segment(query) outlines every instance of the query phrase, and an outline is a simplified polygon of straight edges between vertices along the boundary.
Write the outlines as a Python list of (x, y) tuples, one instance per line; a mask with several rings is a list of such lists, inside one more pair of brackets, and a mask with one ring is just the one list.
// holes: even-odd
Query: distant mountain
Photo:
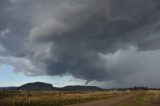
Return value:
[(20, 88), (18, 87), (0, 87), (0, 90), (18, 90)]
[(55, 89), (52, 85), (52, 84), (45, 83), (41, 82), (35, 82), (33, 83), (28, 83), (23, 85), (19, 87), (19, 90), (26, 90), (39, 91), (51, 91)]
[(60, 89), (63, 91), (96, 91), (105, 90), (96, 86), (86, 86), (76, 85), (74, 86), (67, 86)]
[(87, 86), (77, 85), (67, 86), (60, 88), (51, 86), (53, 85), (51, 84), (40, 82), (34, 82), (32, 83), (27, 83), (19, 87), (0, 87), (0, 90), (22, 90), (37, 91), (97, 91), (106, 90), (101, 88), (100, 88), (96, 86)]

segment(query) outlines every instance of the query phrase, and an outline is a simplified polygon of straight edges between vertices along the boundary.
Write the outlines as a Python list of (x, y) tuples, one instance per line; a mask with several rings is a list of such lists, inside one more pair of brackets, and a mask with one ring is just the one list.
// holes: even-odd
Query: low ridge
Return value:
[(96, 86), (89, 86), (75, 85), (67, 86), (60, 88), (51, 86), (53, 85), (51, 84), (50, 84), (42, 82), (34, 82), (32, 83), (27, 83), (19, 87), (1, 87), (0, 90), (21, 90), (36, 91), (96, 91), (105, 90), (101, 88), (100, 88)]

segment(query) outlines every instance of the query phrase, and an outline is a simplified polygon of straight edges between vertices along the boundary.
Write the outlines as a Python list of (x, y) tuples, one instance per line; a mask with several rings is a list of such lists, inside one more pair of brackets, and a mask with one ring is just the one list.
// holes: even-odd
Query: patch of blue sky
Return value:
[(50, 83), (54, 86), (58, 87), (62, 87), (68, 85), (80, 85), (85, 83), (85, 81), (77, 79), (76, 79), (73, 77), (69, 75), (59, 76), (44, 76), (46, 75), (42, 76), (27, 76), (22, 73), (18, 73), (14, 72), (14, 68), (12, 66), (4, 64), (3, 64), (1, 65), (0, 66), (0, 87), (15, 86), (19, 86), (26, 83), (31, 82), (43, 82)]

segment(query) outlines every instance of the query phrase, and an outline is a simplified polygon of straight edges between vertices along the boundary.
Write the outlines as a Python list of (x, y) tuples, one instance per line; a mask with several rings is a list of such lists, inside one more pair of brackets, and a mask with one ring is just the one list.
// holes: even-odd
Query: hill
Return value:
[(45, 83), (41, 82), (36, 82), (32, 83), (28, 83), (23, 85), (19, 87), (19, 90), (26, 90), (39, 91), (50, 91), (54, 90), (54, 86), (53, 88), (52, 84)]
[(60, 88), (51, 86), (53, 85), (51, 84), (40, 82), (34, 82), (32, 83), (27, 83), (19, 87), (1, 87), (0, 90), (22, 90), (37, 91), (97, 91), (106, 90), (101, 88), (100, 88), (96, 86), (87, 86), (77, 85), (67, 86)]
[(74, 86), (66, 86), (60, 89), (63, 91), (96, 91), (105, 90), (96, 86), (86, 86), (76, 85)]

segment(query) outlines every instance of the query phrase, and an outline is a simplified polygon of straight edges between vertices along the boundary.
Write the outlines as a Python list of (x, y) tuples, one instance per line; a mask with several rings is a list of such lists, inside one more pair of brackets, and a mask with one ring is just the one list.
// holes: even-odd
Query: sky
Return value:
[(72, 76), (68, 75), (61, 77), (63, 76), (48, 76), (44, 75), (38, 76), (25, 76), (24, 74), (20, 73), (16, 73), (13, 71), (13, 67), (12, 66), (3, 64), (2, 66), (1, 64), (0, 71), (0, 76), (1, 74), (0, 80), (1, 88), (2, 86), (4, 87), (21, 86), (23, 84), (30, 82), (44, 82), (49, 83), (56, 87), (62, 87), (70, 85), (81, 85), (85, 83), (85, 81), (78, 79), (74, 79)]
[(77, 85), (93, 85), (105, 88), (120, 87), (145, 86), (152, 87), (160, 87), (159, 79), (160, 81), (160, 68), (160, 0), (1, 0), (0, 3), (0, 86), (18, 86), (28, 82), (33, 82), (38, 81), (50, 83), (54, 86)]

